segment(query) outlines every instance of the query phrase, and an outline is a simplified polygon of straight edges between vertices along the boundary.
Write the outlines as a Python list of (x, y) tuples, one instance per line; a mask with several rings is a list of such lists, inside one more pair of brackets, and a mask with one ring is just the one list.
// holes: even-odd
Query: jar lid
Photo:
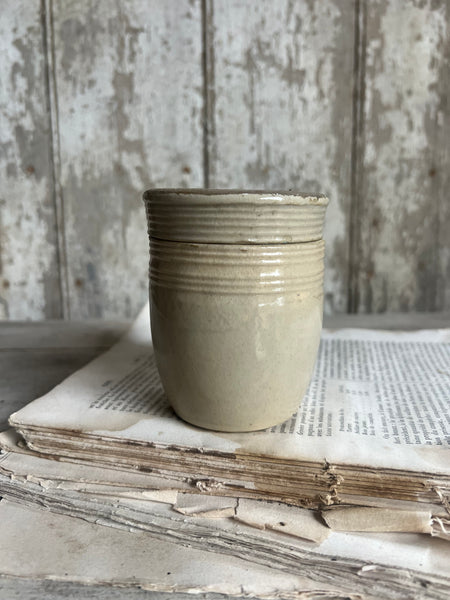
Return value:
[(152, 238), (170, 241), (208, 243), (249, 244), (293, 243), (317, 241), (322, 238), (324, 218), (328, 200), (324, 195), (287, 191), (184, 189), (152, 189), (146, 191), (143, 196), (147, 213), (149, 233)]

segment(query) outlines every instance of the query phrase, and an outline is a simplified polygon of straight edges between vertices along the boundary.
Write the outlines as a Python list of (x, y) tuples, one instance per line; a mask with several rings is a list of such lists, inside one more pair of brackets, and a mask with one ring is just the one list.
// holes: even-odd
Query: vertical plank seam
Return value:
[(348, 286), (348, 298), (347, 313), (358, 313), (360, 306), (360, 273), (362, 212), (364, 200), (362, 191), (363, 175), (364, 129), (365, 83), (367, 30), (366, 5), (364, 0), (355, 0), (354, 62), (353, 69), (353, 92), (352, 125), (351, 170), (350, 209), (349, 218), (349, 263)]
[[(449, 181), (448, 176), (448, 170), (446, 175), (442, 174), (442, 166), (449, 165), (450, 151), (450, 144), (444, 142), (441, 147), (440, 140), (437, 143), (438, 153), (442, 152), (443, 156), (441, 160), (434, 158), (434, 164), (437, 164), (440, 172), (438, 177), (443, 178), (443, 183), (439, 186), (441, 190), (432, 190), (435, 195), (437, 191), (438, 205), (436, 230), (435, 249), (435, 293), (434, 304), (431, 309), (434, 311), (448, 311), (450, 307), (446, 302), (447, 296), (446, 288), (450, 283), (446, 275), (445, 268), (445, 261), (444, 257), (449, 248), (449, 239), (446, 244), (441, 238), (443, 226), (445, 222), (445, 203), (449, 202), (446, 195), (447, 189), (445, 180)], [(442, 55), (443, 65), (447, 62), (450, 66), (450, 31), (450, 7), (447, 1), (444, 6), (446, 27), (445, 32), (446, 36), (446, 40), (442, 48)], [(450, 120), (449, 110), (447, 109), (446, 116)], [(439, 128), (440, 134), (444, 129)], [(447, 86), (450, 81), (447, 77)], [(428, 306), (426, 310), (430, 310)]]
[(57, 88), (55, 68), (55, 57), (53, 11), (53, 0), (41, 0), (44, 56), (46, 79), (46, 91), (49, 115), (50, 137), (50, 160), (53, 200), (55, 213), (57, 244), (56, 250), (58, 266), (62, 319), (70, 319), (70, 306), (68, 288), (67, 253), (64, 217), (64, 209), (63, 194), (61, 182), (61, 167)]
[(203, 182), (205, 188), (209, 188), (211, 181), (211, 165), (214, 164), (215, 152), (215, 105), (214, 56), (213, 5), (213, 0), (201, 0), (202, 54), (203, 101)]

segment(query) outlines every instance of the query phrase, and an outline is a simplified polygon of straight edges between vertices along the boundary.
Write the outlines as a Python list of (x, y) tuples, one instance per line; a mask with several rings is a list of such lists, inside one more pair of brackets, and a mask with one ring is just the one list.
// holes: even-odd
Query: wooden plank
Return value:
[(421, 329), (441, 329), (450, 328), (450, 312), (411, 312), (407, 313), (355, 314), (347, 314), (325, 315), (324, 322), (324, 326), (331, 329), (350, 328), (359, 328), (381, 330), (387, 330), (410, 331)]
[(76, 321), (47, 320), (32, 323), (12, 321), (1, 324), (0, 351), (11, 350), (25, 350), (54, 351), (70, 348), (108, 348), (120, 338), (127, 330), (130, 325), (130, 321), (112, 321), (98, 320)]
[(316, 3), (304, 2), (261, 0), (257, 2), (241, 2), (237, 0), (211, 0), (206, 3), (205, 29), (208, 84), (207, 89), (209, 165), (209, 183), (211, 187), (232, 187), (272, 189), (296, 189), (326, 193), (331, 200), (327, 215), (325, 234), (327, 246), (325, 297), (326, 313), (346, 310), (348, 250), (348, 221), (350, 189), (354, 7), (351, 1), (325, 0)]
[(142, 191), (149, 187), (202, 186), (203, 175), (201, 0), (169, 2), (154, 0), (127, 0), (123, 2), (72, 0), (53, 3), (53, 40), (55, 51), (55, 71), (58, 106), (62, 193), (64, 212), (70, 316), (75, 319), (88, 317), (123, 318), (134, 316), (147, 298), (148, 249), (143, 205), (141, 199)]
[(377, 0), (362, 4), (365, 45), (362, 136), (361, 184), (358, 193), (360, 234), (354, 258), (357, 270), (354, 309), (363, 312), (440, 310), (450, 307), (450, 214), (448, 198), (450, 179), (449, 160), (450, 114), (448, 99), (450, 92), (449, 72), (450, 66), (450, 10), (447, 0), (406, 0), (402, 2)]
[(0, 13), (0, 54), (1, 58), (0, 81), (0, 168), (2, 184), (0, 194), (0, 319), (36, 319), (60, 317), (62, 313), (61, 302), (55, 214), (53, 196), (53, 177), (51, 159), (51, 144), (46, 77), (46, 55), (44, 30), (41, 25), (41, 0), (18, 0), (4, 5)]

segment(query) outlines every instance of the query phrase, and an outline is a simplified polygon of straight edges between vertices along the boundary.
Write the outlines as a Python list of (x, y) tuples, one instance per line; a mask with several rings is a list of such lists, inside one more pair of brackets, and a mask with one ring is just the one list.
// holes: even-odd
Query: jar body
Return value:
[(250, 431), (270, 427), (290, 417), (297, 409), (310, 381), (320, 339), (323, 304), (323, 270), (324, 244), (322, 240), (306, 243), (280, 244), (216, 244), (151, 240), (150, 291), (152, 336), (156, 360), (163, 386), (176, 413), (185, 420), (197, 426), (220, 431)]

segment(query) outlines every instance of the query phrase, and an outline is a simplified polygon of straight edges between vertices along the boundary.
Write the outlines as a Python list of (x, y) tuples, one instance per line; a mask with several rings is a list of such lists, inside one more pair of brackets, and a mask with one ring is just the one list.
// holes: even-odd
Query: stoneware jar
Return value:
[(309, 384), (318, 348), (322, 323), (323, 301), (324, 244), (322, 237), (323, 221), (328, 200), (321, 195), (285, 192), (185, 189), (154, 189), (144, 193), (150, 239), (150, 296), (152, 336), (157, 365), (164, 389), (176, 413), (187, 422), (208, 429), (233, 432), (259, 430), (283, 422), (296, 411)]

